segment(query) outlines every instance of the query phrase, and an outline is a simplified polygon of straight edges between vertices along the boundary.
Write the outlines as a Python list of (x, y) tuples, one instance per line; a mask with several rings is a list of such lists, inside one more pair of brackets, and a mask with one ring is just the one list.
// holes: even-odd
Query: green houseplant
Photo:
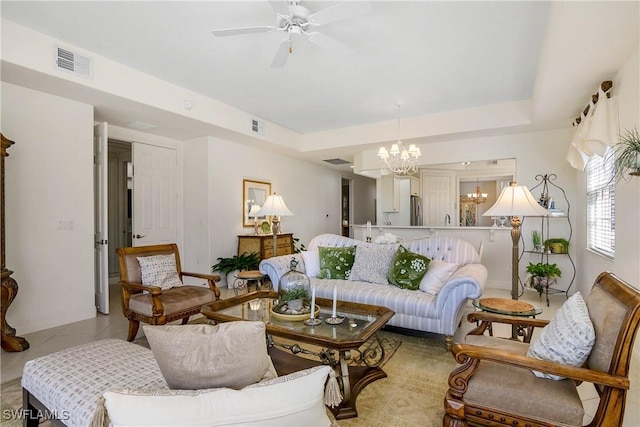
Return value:
[(227, 280), (227, 286), (230, 287), (233, 282), (233, 277), (238, 271), (253, 270), (257, 270), (261, 260), (258, 253), (254, 252), (248, 253), (244, 253), (239, 255), (235, 255), (231, 257), (217, 257), (218, 262), (211, 267), (211, 272), (219, 272), (225, 276)]
[(544, 288), (549, 286), (556, 282), (556, 277), (561, 277), (561, 271), (557, 265), (558, 264), (550, 264), (541, 262), (535, 264), (530, 262), (526, 269), (527, 273), (531, 274), (532, 277), (531, 282), (532, 287), (536, 289), (541, 295), (544, 290)]
[(542, 238), (540, 232), (537, 230), (533, 230), (532, 233), (532, 241), (534, 248), (535, 252), (541, 252), (542, 250)]
[(620, 142), (613, 146), (615, 157), (615, 167), (614, 178), (616, 182), (621, 180), (627, 178), (627, 175), (636, 176), (640, 176), (640, 134), (637, 128), (630, 129), (632, 130), (627, 129), (624, 134), (620, 136)]

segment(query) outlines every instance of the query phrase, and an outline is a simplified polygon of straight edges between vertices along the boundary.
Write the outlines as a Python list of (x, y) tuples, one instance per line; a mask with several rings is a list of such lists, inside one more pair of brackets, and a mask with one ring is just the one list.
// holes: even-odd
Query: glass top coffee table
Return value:
[[(378, 341), (376, 334), (396, 313), (384, 307), (340, 301), (337, 302), (337, 317), (344, 318), (343, 323), (336, 325), (327, 324), (324, 320), (331, 317), (332, 301), (320, 298), (316, 299), (316, 305), (321, 309), (318, 317), (324, 321), (316, 326), (307, 326), (301, 318), (292, 320), (271, 310), (277, 303), (278, 293), (273, 291), (262, 290), (219, 301), (203, 306), (201, 313), (214, 322), (242, 321), (264, 321), (269, 343), (269, 353), (279, 374), (284, 375), (320, 364), (328, 364), (334, 368), (343, 394), (343, 402), (336, 408), (331, 408), (338, 420), (357, 416), (355, 401), (358, 393), (368, 384), (378, 379), (386, 377), (386, 373), (379, 367), (385, 356), (383, 347), (375, 345)], [(321, 349), (316, 351), (304, 349), (299, 343), (312, 345)], [(272, 337), (286, 338), (294, 343), (278, 343)], [(363, 343), (374, 342), (374, 345), (362, 350)], [(352, 359), (362, 363), (356, 366), (348, 363)], [(316, 360), (311, 359), (302, 355), (313, 356)]]
[[(530, 317), (534, 318), (543, 312), (543, 309), (536, 308), (532, 305), (523, 301), (504, 298), (484, 298), (473, 300), (473, 306), (479, 310), (497, 314), (521, 317)], [(533, 328), (525, 328), (519, 325), (512, 325), (512, 339), (518, 339), (519, 336), (523, 337), (523, 342), (530, 342)], [(493, 335), (492, 324), (489, 322), (484, 325), (489, 332), (492, 337)]]

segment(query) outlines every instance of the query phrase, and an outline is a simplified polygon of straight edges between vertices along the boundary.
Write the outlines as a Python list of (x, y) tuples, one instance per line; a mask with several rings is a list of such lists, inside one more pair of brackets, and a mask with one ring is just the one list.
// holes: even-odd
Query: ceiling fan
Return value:
[(366, 1), (353, 0), (341, 2), (313, 13), (302, 4), (302, 0), (267, 0), (277, 14), (276, 26), (262, 26), (242, 27), (211, 30), (215, 36), (220, 37), (277, 31), (285, 33), (287, 37), (282, 40), (270, 67), (284, 67), (289, 55), (293, 53), (293, 37), (306, 36), (309, 41), (329, 50), (342, 49), (346, 47), (336, 40), (313, 30), (313, 29), (322, 25), (349, 18), (353, 16), (370, 12), (370, 4)]

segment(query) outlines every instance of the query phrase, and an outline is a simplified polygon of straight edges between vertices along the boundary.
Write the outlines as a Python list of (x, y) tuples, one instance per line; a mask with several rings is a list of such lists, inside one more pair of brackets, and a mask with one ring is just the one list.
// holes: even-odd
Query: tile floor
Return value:
[[(118, 287), (113, 287), (111, 294), (111, 312), (108, 316), (100, 314), (94, 318), (28, 334), (21, 335), (30, 342), (30, 348), (24, 352), (16, 353), (1, 352), (1, 371), (0, 382), (4, 383), (21, 376), (23, 367), (26, 361), (73, 346), (105, 338), (126, 338), (128, 323), (121, 313)], [(627, 395), (627, 402), (624, 423), (624, 427), (640, 427), (640, 365), (640, 352), (636, 351), (633, 356), (630, 374), (631, 388)], [(550, 296), (551, 304), (547, 309), (544, 301), (540, 300), (535, 292), (528, 291), (520, 298), (544, 310), (539, 318), (550, 319), (564, 300), (563, 294)], [(587, 416), (585, 421), (589, 421), (594, 414), (598, 404), (598, 396), (591, 384), (585, 384), (579, 388)], [(484, 297), (509, 297), (508, 291), (492, 289), (486, 289)], [(233, 291), (222, 287), (222, 299), (233, 295)], [(498, 330), (494, 333), (510, 335), (510, 328), (503, 331)]]

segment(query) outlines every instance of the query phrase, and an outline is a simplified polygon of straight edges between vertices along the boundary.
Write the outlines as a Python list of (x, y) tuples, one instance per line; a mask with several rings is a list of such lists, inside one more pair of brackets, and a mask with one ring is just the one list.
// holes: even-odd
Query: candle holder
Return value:
[(310, 318), (304, 321), (304, 323), (305, 325), (310, 326), (316, 326), (322, 323), (322, 320), (318, 318)]
[(342, 324), (345, 318), (337, 316), (338, 317), (330, 317), (325, 319), (325, 323), (332, 325), (337, 325)]

